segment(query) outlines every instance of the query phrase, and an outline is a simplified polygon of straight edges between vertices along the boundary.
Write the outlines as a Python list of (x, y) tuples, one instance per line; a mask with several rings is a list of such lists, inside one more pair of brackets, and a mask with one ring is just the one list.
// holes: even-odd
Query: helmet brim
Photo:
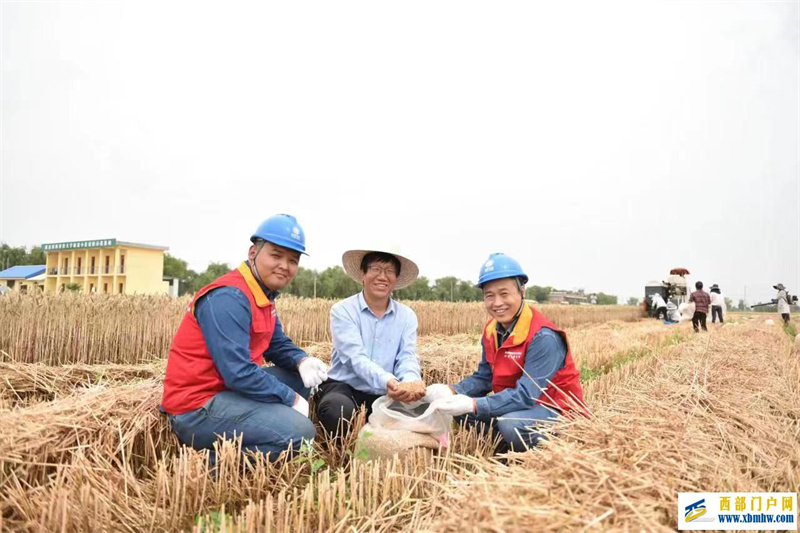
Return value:
[(305, 250), (305, 247), (300, 245), (299, 244), (288, 239), (273, 235), (254, 235), (251, 237), (251, 241), (254, 245), (259, 239), (282, 248), (298, 252), (303, 255), (310, 256)]
[(526, 285), (529, 280), (528, 276), (524, 274), (514, 275), (505, 275), (502, 273), (497, 273), (497, 276), (488, 276), (482, 281), (474, 286), (479, 289), (482, 289), (485, 284), (494, 281), (501, 279), (519, 278), (522, 284), (522, 285)]

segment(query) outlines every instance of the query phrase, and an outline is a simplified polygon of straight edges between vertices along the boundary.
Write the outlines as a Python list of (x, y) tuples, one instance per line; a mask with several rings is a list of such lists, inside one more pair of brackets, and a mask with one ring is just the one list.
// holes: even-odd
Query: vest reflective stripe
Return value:
[(487, 361), (491, 367), (493, 375), (492, 382), (493, 392), (497, 393), (509, 388), (514, 388), (523, 374), (527, 350), (533, 338), (543, 326), (561, 335), (567, 347), (567, 353), (563, 367), (557, 371), (551, 380), (552, 385), (548, 385), (542, 392), (536, 403), (558, 408), (563, 411), (575, 408), (575, 400), (579, 400), (579, 405), (583, 403), (580, 374), (574, 364), (566, 334), (545, 317), (526, 303), (512, 333), (501, 347), (497, 347), (496, 320), (492, 320), (486, 325), (482, 339)]
[(180, 414), (200, 408), (216, 394), (226, 389), (223, 379), (217, 370), (204, 339), (200, 326), (194, 314), (196, 303), (202, 296), (217, 288), (227, 286), (234, 287), (242, 291), (249, 299), (251, 314), (250, 343), (251, 361), (260, 366), (264, 364), (263, 354), (269, 346), (275, 328), (276, 314), (274, 303), (269, 300), (253, 276), (247, 264), (243, 263), (238, 269), (222, 276), (199, 291), (192, 300), (176, 333), (169, 352), (161, 407), (170, 414)]

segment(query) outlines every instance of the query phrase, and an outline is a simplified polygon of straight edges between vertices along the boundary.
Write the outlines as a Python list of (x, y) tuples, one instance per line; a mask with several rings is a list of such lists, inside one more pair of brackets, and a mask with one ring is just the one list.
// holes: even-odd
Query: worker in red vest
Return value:
[(453, 385), (433, 384), (427, 387), (424, 401), (433, 402), (440, 411), (458, 417), (464, 415), (467, 425), (479, 424), (483, 429), (492, 427), (502, 435), (503, 443), (497, 452), (512, 450), (521, 451), (535, 446), (543, 436), (542, 428), (567, 411), (584, 411), (579, 373), (571, 355), (566, 334), (524, 301), (524, 291), (528, 278), (517, 261), (503, 253), (495, 253), (482, 265), (478, 285), (483, 292), (485, 306), (492, 318), (485, 327), (482, 338), (482, 358), (477, 370), (473, 375)]
[[(315, 427), (308, 417), (308, 397), (310, 389), (327, 379), (327, 365), (302, 351), (285, 335), (275, 307), (278, 292), (291, 282), (298, 270), (300, 255), (305, 253), (304, 233), (294, 217), (282, 214), (266, 219), (252, 236), (247, 260), (236, 269), (199, 290), (190, 304), (174, 338), (168, 357), (162, 405), (180, 442), (198, 449), (210, 449), (212, 465), (215, 461), (214, 445), (219, 437), (230, 439), (241, 436), (243, 451), (265, 453), (273, 461), (281, 451), (300, 448), (303, 440), (314, 439)], [(264, 361), (271, 361), (275, 366), (264, 367)]]

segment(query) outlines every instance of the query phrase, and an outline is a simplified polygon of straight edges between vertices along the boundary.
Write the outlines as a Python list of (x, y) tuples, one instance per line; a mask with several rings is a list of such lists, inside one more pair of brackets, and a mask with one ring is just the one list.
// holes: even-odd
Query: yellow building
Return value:
[(114, 294), (168, 294), (168, 284), (162, 280), (166, 247), (125, 242), (114, 239), (93, 240), (43, 244), (42, 249), (47, 254), (46, 268), (45, 292), (55, 292), (64, 290), (67, 284), (78, 284), (85, 293), (92, 292)]

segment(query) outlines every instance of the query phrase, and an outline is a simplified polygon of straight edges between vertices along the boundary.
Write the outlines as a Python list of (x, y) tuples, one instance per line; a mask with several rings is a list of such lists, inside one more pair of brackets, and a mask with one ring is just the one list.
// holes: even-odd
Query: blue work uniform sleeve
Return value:
[(267, 403), (281, 403), (292, 406), (296, 398), (296, 392), (270, 374), (263, 368), (252, 361), (249, 347), (250, 339), (251, 312), (248, 299), (240, 290), (232, 287), (221, 287), (210, 292), (199, 299), (195, 308), (195, 315), (201, 328), (205, 341), (213, 361), (227, 388), (251, 399)]
[(388, 382), (396, 377), (385, 370), (379, 365), (371, 360), (363, 344), (360, 331), (356, 321), (343, 306), (336, 305), (331, 310), (330, 318), (333, 344), (341, 361), (346, 365), (373, 390), (386, 390)]
[(501, 416), (510, 412), (532, 408), (557, 371), (563, 367), (565, 362), (567, 349), (563, 339), (559, 334), (548, 328), (542, 328), (533, 338), (526, 351), (526, 358), (524, 366), (524, 371), (515, 388), (509, 388), (490, 396), (476, 400), (477, 410), (477, 415)]
[(482, 352), (482, 357), (477, 369), (473, 374), (451, 387), (459, 394), (463, 394), (475, 398), (485, 397), (492, 389), (492, 380), (493, 374), (490, 366), (486, 359), (485, 348), (481, 342)]
[(418, 320), (414, 312), (411, 311), (401, 336), (399, 348), (393, 369), (394, 375), (402, 382), (406, 382), (421, 381), (421, 375), (419, 359), (416, 352), (417, 340)]
[(264, 353), (265, 358), (273, 363), (277, 366), (290, 371), (296, 371), (301, 360), (309, 356), (305, 352), (295, 345), (293, 341), (285, 334), (280, 321), (278, 317), (276, 317), (275, 327), (269, 347)]

